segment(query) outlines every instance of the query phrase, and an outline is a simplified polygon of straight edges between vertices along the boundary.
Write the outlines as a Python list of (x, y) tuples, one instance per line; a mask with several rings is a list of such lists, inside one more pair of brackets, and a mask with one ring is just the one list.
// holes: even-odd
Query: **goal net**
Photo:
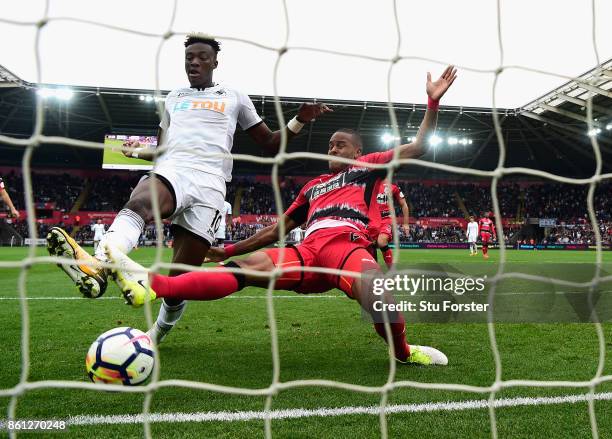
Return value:
[[(273, 410), (273, 399), (278, 392), (307, 387), (320, 387), (380, 395), (379, 407), (363, 413), (379, 414), (381, 437), (388, 437), (387, 416), (398, 408), (389, 404), (390, 393), (401, 388), (475, 393), (487, 399), (483, 407), (473, 403), (474, 408), (488, 407), (492, 436), (497, 437), (496, 411), (509, 403), (496, 395), (509, 388), (582, 388), (586, 393), (576, 397), (541, 404), (587, 401), (591, 435), (599, 437), (595, 405), (598, 386), (612, 379), (611, 375), (605, 375), (606, 343), (604, 328), (594, 311), (590, 317), (597, 336), (599, 352), (596, 371), (592, 378), (584, 381), (504, 380), (493, 312), (488, 315), (488, 335), (495, 368), (495, 379), (487, 385), (478, 386), (449, 382), (430, 383), (398, 379), (393, 347), (389, 348), (388, 378), (381, 386), (365, 386), (340, 381), (317, 379), (281, 381), (281, 367), (277, 329), (277, 311), (273, 291), (274, 281), (286, 270), (278, 269), (265, 275), (270, 278), (266, 298), (272, 361), (272, 380), (263, 388), (237, 388), (210, 382), (199, 382), (173, 379), (160, 381), (160, 367), (156, 367), (150, 383), (141, 387), (102, 386), (86, 382), (62, 380), (31, 380), (30, 357), (32, 341), (27, 282), (31, 267), (41, 264), (68, 264), (71, 260), (37, 255), (35, 240), (31, 240), (27, 256), (20, 260), (0, 261), (0, 269), (20, 269), (18, 284), (21, 325), (21, 365), (19, 382), (13, 387), (0, 389), (0, 397), (10, 398), (6, 420), (18, 419), (18, 401), (30, 392), (41, 389), (86, 389), (101, 392), (137, 392), (146, 394), (140, 418), (146, 437), (151, 437), (151, 423), (165, 420), (162, 414), (151, 413), (151, 404), (157, 390), (167, 387), (176, 386), (228, 394), (266, 397), (265, 411), (260, 416), (264, 421), (266, 438), (274, 436), (274, 420), (283, 417)], [(589, 178), (572, 178), (526, 167), (508, 167), (506, 163), (507, 150), (506, 139), (496, 99), (496, 89), (503, 73), (509, 71), (529, 72), (554, 77), (594, 92), (587, 98), (584, 118), (588, 131), (596, 132), (600, 124), (594, 120), (592, 99), (602, 83), (597, 73), (605, 68), (605, 60), (600, 59), (596, 35), (597, 1), (581, 6), (588, 9), (592, 22), (592, 65), (598, 66), (591, 75), (573, 77), (533, 68), (527, 65), (508, 65), (504, 59), (503, 2), (496, 2), (496, 33), (485, 37), (496, 41), (499, 58), (498, 66), (488, 69), (458, 64), (459, 72), (475, 72), (493, 77), (491, 95), (492, 122), (499, 150), (497, 165), (491, 171), (419, 159), (401, 160), (397, 153), (392, 161), (384, 165), (360, 165), (386, 169), (388, 181), (392, 181), (399, 167), (407, 165), (435, 170), (460, 176), (490, 179), (490, 192), (496, 230), (504, 230), (498, 193), (500, 182), (505, 176), (524, 175), (556, 182), (587, 187), (588, 218), (595, 237), (595, 275), (587, 282), (570, 282), (545, 276), (529, 275), (529, 279), (547, 284), (561, 284), (594, 291), (600, 284), (611, 280), (600, 268), (603, 263), (602, 237), (594, 206), (597, 186), (612, 175), (603, 173), (602, 153), (597, 135), (589, 136), (595, 160), (595, 172)], [(233, 41), (263, 50), (275, 58), (273, 75), (275, 108), (278, 125), (282, 127), (287, 124), (287, 114), (283, 109), (278, 88), (284, 58), (306, 52), (320, 53), (343, 62), (376, 63), (386, 69), (389, 125), (396, 140), (404, 137), (398, 120), (392, 87), (394, 73), (403, 61), (427, 61), (443, 68), (447, 63), (442, 59), (429, 59), (413, 55), (398, 16), (399, 2), (388, 2), (396, 45), (388, 56), (363, 55), (357, 51), (344, 51), (291, 45), (289, 36), (295, 24), (290, 1), (279, 4), (285, 35), (283, 44), (275, 46), (231, 35), (207, 35), (222, 41)], [(165, 28), (147, 31), (75, 18), (49, 15), (47, 1), (45, 14), (36, 20), (17, 20), (0, 18), (0, 23), (36, 28), (34, 51), (38, 84), (46, 67), (41, 60), (40, 49), (46, 27), (69, 22), (77, 23), (92, 31), (118, 32), (156, 41), (155, 75), (158, 112), (163, 113), (163, 95), (160, 89), (160, 61), (164, 47), (172, 38), (184, 36), (188, 33), (175, 28), (174, 18), (182, 3), (177, 0), (172, 5)], [(29, 237), (37, 237), (34, 192), (31, 175), (33, 154), (41, 144), (67, 145), (79, 148), (104, 149), (103, 143), (44, 135), (45, 113), (44, 97), (37, 94), (32, 135), (26, 139), (0, 134), (0, 143), (23, 148), (23, 193), (26, 203)], [(287, 161), (301, 159), (327, 161), (328, 155), (311, 152), (287, 152), (287, 137), (283, 136), (280, 150), (272, 159), (245, 154), (237, 147), (233, 156), (236, 170), (246, 161), (270, 165), (275, 204), (279, 217), (284, 211), (280, 170)], [(503, 280), (526, 278), (524, 273), (508, 272), (505, 234), (499, 233), (499, 258), (495, 275), (489, 278), (488, 303), (494, 303), (497, 284)], [(210, 268), (163, 263), (163, 226), (154, 190), (152, 201), (156, 209), (157, 249), (155, 261), (147, 268), (157, 272), (173, 268), (207, 272)], [(6, 86), (28, 86), (6, 69), (0, 72), (0, 81)], [(400, 249), (397, 227), (393, 228), (394, 258), (398, 261)], [(151, 326), (154, 321), (151, 305), (147, 303), (145, 310), (147, 324)], [(359, 273), (331, 270), (335, 274), (359, 278)], [(173, 359), (158, 355), (158, 366)], [(532, 108), (518, 108), (515, 112), (531, 112)], [(319, 416), (315, 410), (299, 416)], [(281, 236), (288, 232), (280, 222)], [(279, 247), (284, 247), (286, 238), (281, 238)], [(390, 196), (390, 210), (396, 208)], [(442, 111), (460, 111), (456, 108), (446, 110), (442, 106)], [(543, 102), (533, 101), (534, 108)], [(387, 334), (392, 333), (386, 321)], [(16, 431), (10, 431), (11, 437), (15, 437)], [(72, 423), (78, 426), (78, 417)], [(324, 28), (315, 32), (328, 32)], [(241, 419), (238, 413), (233, 419)]]

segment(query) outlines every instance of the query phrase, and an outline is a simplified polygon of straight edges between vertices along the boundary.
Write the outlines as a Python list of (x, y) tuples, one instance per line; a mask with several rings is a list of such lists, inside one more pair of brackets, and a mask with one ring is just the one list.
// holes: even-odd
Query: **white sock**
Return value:
[(161, 330), (165, 332), (169, 331), (180, 319), (187, 305), (187, 301), (183, 301), (176, 305), (170, 305), (163, 301), (162, 302), (162, 306), (160, 308), (156, 323)]
[(107, 243), (117, 248), (121, 251), (127, 254), (136, 246), (145, 224), (143, 218), (132, 210), (123, 208), (118, 214), (109, 229), (103, 236), (95, 252), (95, 257), (102, 261), (106, 260), (105, 248)]

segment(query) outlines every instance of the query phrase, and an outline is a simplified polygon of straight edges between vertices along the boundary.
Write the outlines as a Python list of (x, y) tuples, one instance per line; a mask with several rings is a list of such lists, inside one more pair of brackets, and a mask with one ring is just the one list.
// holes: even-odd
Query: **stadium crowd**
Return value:
[[(503, 217), (524, 219), (535, 218), (555, 218), (557, 224), (565, 224), (550, 229), (549, 235), (542, 239), (542, 243), (594, 243), (594, 235), (588, 223), (587, 202), (587, 187), (582, 185), (571, 185), (549, 182), (534, 182), (506, 181), (498, 185), (498, 199)], [(32, 183), (35, 203), (54, 203), (54, 208), (65, 214), (71, 210), (82, 191), (87, 191), (84, 203), (80, 207), (80, 211), (116, 212), (121, 209), (142, 174), (101, 174), (87, 179), (65, 173), (61, 174), (32, 172)], [(466, 212), (478, 217), (492, 209), (490, 186), (486, 182), (440, 181), (421, 182), (399, 180), (399, 184), (409, 204), (411, 217), (418, 219), (426, 217), (464, 217)], [(239, 196), (240, 215), (274, 216), (277, 212), (272, 185), (253, 177), (238, 177), (227, 187), (227, 199), (232, 203)], [(465, 231), (460, 227), (454, 226), (427, 227), (417, 224), (411, 227), (407, 237), (402, 230), (399, 238), (407, 242), (464, 242)], [(602, 222), (602, 235), (608, 239), (612, 229), (609, 224), (612, 220), (611, 182), (601, 182), (597, 188), (594, 204), (597, 218)], [(238, 216), (234, 222), (227, 227), (227, 240), (244, 240), (272, 221), (261, 221), (257, 224), (243, 223)], [(17, 209), (25, 209), (22, 193), (23, 180), (20, 174), (14, 171), (3, 175), (7, 188)], [(285, 177), (280, 185), (283, 208), (287, 208), (299, 192), (301, 186), (292, 177)], [(77, 240), (86, 241), (92, 239), (92, 233), (87, 224), (81, 224), (75, 235)], [(17, 232), (25, 238), (29, 235), (26, 222), (20, 221), (13, 224)], [(155, 227), (151, 225), (145, 229), (143, 240), (155, 240)], [(44, 237), (50, 225), (37, 223), (38, 237)], [(164, 225), (164, 240), (171, 240), (170, 228)], [(511, 229), (508, 238), (515, 232)], [(72, 226), (65, 227), (72, 232)]]
[[(83, 187), (83, 180), (78, 177), (72, 176), (66, 173), (62, 174), (43, 174), (32, 172), (32, 186), (35, 203), (53, 203), (57, 209), (67, 211), (73, 206)], [(6, 189), (10, 196), (16, 208), (19, 210), (25, 209), (25, 199), (23, 195), (23, 191), (24, 183), (21, 175), (14, 172), (2, 175), (2, 177), (6, 183)]]
[[(595, 245), (596, 241), (595, 233), (590, 223), (583, 223), (581, 224), (573, 224), (551, 228), (549, 234), (542, 241), (543, 244), (580, 244)], [(612, 241), (612, 222), (601, 222), (599, 224), (600, 234), (602, 238), (602, 242), (610, 244)]]
[(109, 211), (118, 212), (129, 198), (130, 194), (140, 178), (140, 175), (125, 179), (117, 176), (108, 176), (104, 178), (95, 178), (91, 179), (91, 185), (88, 197), (81, 210), (90, 211)]

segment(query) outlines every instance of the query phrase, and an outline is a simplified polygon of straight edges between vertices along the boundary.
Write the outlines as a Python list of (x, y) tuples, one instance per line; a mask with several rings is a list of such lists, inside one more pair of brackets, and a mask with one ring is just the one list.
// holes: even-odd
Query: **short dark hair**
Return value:
[(354, 142), (358, 147), (363, 148), (363, 142), (361, 134), (356, 130), (351, 128), (341, 128), (336, 130), (336, 132), (341, 132), (349, 134), (353, 137)]
[(200, 43), (206, 44), (210, 46), (214, 50), (216, 54), (221, 50), (219, 42), (212, 38), (210, 38), (196, 34), (188, 34), (185, 41), (183, 46), (187, 47), (193, 44)]

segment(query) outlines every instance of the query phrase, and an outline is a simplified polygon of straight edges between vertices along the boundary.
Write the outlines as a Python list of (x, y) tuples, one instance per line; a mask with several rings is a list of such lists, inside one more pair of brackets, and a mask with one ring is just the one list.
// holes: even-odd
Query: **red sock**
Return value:
[(392, 249), (391, 249), (387, 246), (381, 248), (381, 253), (382, 251), (383, 258), (388, 268), (392, 268), (391, 267), (393, 263), (393, 254)]
[(155, 291), (158, 298), (173, 298), (183, 300), (214, 300), (222, 298), (231, 294), (241, 289), (236, 276), (224, 267), (217, 267), (214, 271), (208, 272), (191, 272), (172, 277), (165, 276), (154, 274), (151, 283), (151, 288)]
[[(397, 322), (390, 323), (391, 330), (395, 353), (396, 358), (401, 361), (406, 361), (411, 353), (405, 337), (405, 321), (403, 316), (401, 313), (397, 313), (396, 318)], [(386, 341), (387, 339), (384, 323), (375, 323), (374, 326), (377, 333)]]
[(488, 251), (488, 246), (487, 244), (483, 244), (482, 249), (482, 251), (483, 255), (487, 255)]

